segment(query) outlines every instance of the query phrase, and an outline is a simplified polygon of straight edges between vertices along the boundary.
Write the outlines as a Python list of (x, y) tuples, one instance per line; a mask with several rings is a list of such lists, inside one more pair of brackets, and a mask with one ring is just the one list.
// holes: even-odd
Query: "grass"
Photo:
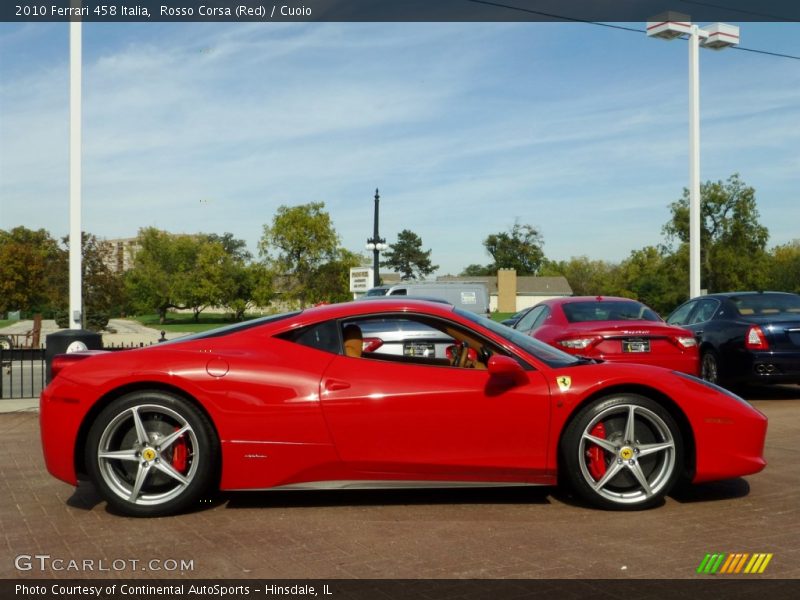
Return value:
[(515, 313), (511, 312), (495, 312), (490, 315), (494, 321), (501, 322), (506, 319), (510, 318)]
[(4, 328), (11, 325), (17, 321), (15, 321), (4, 319), (0, 319), (0, 328)]

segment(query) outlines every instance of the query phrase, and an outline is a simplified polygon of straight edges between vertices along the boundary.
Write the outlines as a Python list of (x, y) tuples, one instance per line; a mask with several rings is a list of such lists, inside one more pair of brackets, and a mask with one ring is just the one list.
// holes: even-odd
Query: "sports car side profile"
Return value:
[[(188, 509), (213, 490), (542, 485), (566, 485), (590, 504), (609, 509), (639, 509), (657, 505), (678, 481), (699, 482), (737, 477), (762, 471), (767, 419), (740, 397), (690, 375), (648, 365), (605, 363), (568, 354), (490, 320), (445, 304), (402, 299), (329, 305), (254, 320), (146, 348), (114, 352), (62, 355), (53, 360), (53, 380), (42, 394), (39, 408), (45, 464), (53, 475), (74, 485), (88, 477), (111, 507), (126, 514), (151, 517)], [(418, 339), (408, 340), (410, 352), (372, 352), (381, 345), (361, 333), (376, 321), (398, 320), (435, 329), (453, 342), (445, 354), (420, 352)]]

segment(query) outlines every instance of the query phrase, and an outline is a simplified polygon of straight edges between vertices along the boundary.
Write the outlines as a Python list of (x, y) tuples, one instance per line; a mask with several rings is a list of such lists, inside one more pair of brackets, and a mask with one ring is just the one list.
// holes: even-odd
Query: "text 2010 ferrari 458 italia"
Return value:
[[(692, 376), (646, 365), (603, 363), (570, 355), (501, 325), (444, 304), (400, 299), (345, 303), (263, 318), (143, 349), (104, 353), (63, 355), (53, 360), (54, 379), (41, 395), (41, 431), (46, 465), (53, 475), (72, 484), (87, 476), (111, 506), (125, 513), (139, 516), (161, 515), (189, 508), (212, 490), (473, 486), (565, 484), (593, 505), (614, 509), (636, 509), (657, 505), (678, 480), (701, 482), (749, 475), (762, 470), (767, 418), (739, 397)], [(376, 331), (436, 329), (453, 343), (444, 357), (415, 337), (403, 343), (403, 351), (380, 352), (381, 339), (364, 339), (362, 330)]]

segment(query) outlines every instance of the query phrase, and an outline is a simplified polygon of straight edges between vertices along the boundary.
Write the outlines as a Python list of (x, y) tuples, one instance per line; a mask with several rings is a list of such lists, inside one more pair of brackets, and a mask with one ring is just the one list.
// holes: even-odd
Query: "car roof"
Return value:
[(564, 304), (576, 302), (591, 302), (614, 301), (623, 301), (641, 304), (639, 301), (631, 298), (611, 296), (571, 296), (567, 297), (560, 297), (547, 300), (548, 303), (555, 304)]
[(774, 295), (797, 296), (798, 294), (789, 292), (775, 291), (742, 291), (738, 292), (720, 292), (692, 298), (695, 299), (706, 297), (729, 298), (742, 296), (765, 295)]
[[(433, 297), (421, 295), (407, 295), (401, 297), (412, 300), (421, 300), (441, 304), (447, 304), (453, 306), (450, 302), (442, 298)], [(383, 295), (385, 296), (364, 296), (353, 301), (361, 303), (367, 301), (376, 301), (384, 303), (394, 300), (402, 296)]]
[(404, 296), (385, 296), (333, 304), (323, 305), (306, 309), (301, 314), (318, 319), (347, 317), (352, 315), (370, 313), (419, 311), (424, 313), (446, 317), (452, 315), (454, 308), (452, 304), (436, 300), (430, 300)]

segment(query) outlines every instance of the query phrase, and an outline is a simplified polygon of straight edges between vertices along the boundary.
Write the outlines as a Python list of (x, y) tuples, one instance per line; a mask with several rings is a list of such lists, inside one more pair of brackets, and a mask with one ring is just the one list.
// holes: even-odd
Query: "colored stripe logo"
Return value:
[(760, 574), (764, 572), (767, 566), (773, 557), (773, 553), (715, 553), (713, 554), (707, 553), (697, 569), (697, 573), (704, 574)]

